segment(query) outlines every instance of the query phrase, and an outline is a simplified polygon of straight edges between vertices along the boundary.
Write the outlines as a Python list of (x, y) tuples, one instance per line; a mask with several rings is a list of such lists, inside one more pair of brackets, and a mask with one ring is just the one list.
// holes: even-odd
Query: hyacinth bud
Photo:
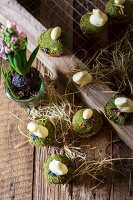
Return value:
[(26, 36), (25, 32), (18, 30), (18, 36), (22, 38), (26, 38)]
[(6, 27), (10, 29), (16, 29), (16, 23), (12, 21), (7, 20), (7, 22)]
[(11, 49), (6, 46), (5, 47), (5, 53), (8, 54), (12, 51)]
[(11, 41), (14, 45), (18, 40), (18, 38), (14, 36), (11, 37)]
[(0, 46), (0, 57), (1, 57), (5, 60), (6, 60), (5, 47), (1, 41)]
[(10, 50), (10, 52), (15, 50), (18, 49), (18, 50), (25, 49), (27, 45), (27, 39), (26, 35), (23, 31), (19, 30), (19, 29), (16, 25), (16, 23), (8, 20), (7, 23), (6, 27), (2, 27), (2, 32), (1, 30), (2, 36), (2, 38), (4, 45), (8, 47), (8, 51), (5, 52), (9, 52), (9, 48)]

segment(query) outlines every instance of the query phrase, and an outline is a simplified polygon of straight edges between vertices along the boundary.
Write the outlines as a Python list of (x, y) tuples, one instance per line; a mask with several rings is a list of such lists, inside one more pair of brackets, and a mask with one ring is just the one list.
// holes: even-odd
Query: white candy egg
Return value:
[(89, 72), (85, 71), (80, 71), (82, 72), (76, 72), (78, 73), (74, 74), (72, 80), (73, 78), (73, 81), (81, 86), (83, 86), (92, 82), (92, 76)]
[(121, 5), (125, 3), (125, 0), (114, 0), (114, 3), (117, 5)]
[(132, 100), (125, 97), (119, 97), (115, 99), (114, 103), (118, 109), (119, 109), (123, 112), (133, 112), (133, 101)]
[(57, 40), (61, 35), (61, 28), (60, 27), (56, 27), (52, 29), (54, 30), (51, 31), (51, 39), (53, 40)]
[(40, 138), (46, 138), (48, 135), (48, 129), (45, 127), (41, 125), (38, 125), (32, 122), (30, 122), (29, 124), (28, 122), (27, 129), (35, 135), (39, 137)]
[(64, 175), (68, 173), (68, 169), (66, 165), (62, 163), (61, 162), (54, 159), (54, 160), (51, 161), (49, 165), (49, 168), (54, 174), (59, 175)]
[(90, 109), (85, 109), (83, 113), (83, 119), (90, 119), (92, 117), (93, 113), (94, 112)]

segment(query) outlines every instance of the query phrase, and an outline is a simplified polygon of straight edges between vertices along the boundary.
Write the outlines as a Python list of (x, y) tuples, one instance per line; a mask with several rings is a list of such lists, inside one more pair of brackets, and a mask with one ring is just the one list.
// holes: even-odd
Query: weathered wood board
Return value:
[[(1, 96), (0, 103), (1, 116), (0, 121), (1, 132), (0, 133), (0, 170), (1, 168), (0, 177), (0, 200), (49, 200), (80, 200), (112, 200), (132, 200), (133, 196), (128, 196), (129, 186), (128, 188), (129, 181), (128, 177), (112, 177), (102, 186), (93, 190), (89, 190), (92, 187), (90, 179), (78, 178), (72, 181), (69, 185), (63, 186), (48, 185), (42, 176), (42, 167), (43, 163), (49, 155), (55, 152), (55, 148), (47, 148), (37, 149), (28, 144), (19, 149), (13, 149), (17, 144), (26, 140), (18, 131), (17, 127), (18, 123), (18, 120), (8, 113), (11, 112), (15, 114), (23, 120), (27, 122), (27, 116), (25, 111), (8, 100), (4, 93), (3, 82), (0, 91)], [(14, 1), (5, 1), (1, 3), (0, 9), (2, 16), (0, 13), (0, 21), (5, 23), (5, 17), (15, 20), (19, 24), (21, 19), (21, 25), (26, 31), (30, 37), (31, 40), (29, 46), (31, 50), (35, 47), (37, 37), (44, 28), (44, 27), (30, 16), (24, 9), (19, 6), (19, 12), (18, 9), (18, 4)], [(74, 57), (68, 52), (67, 55), (61, 58), (50, 58), (42, 52), (39, 53), (39, 58), (52, 73), (54, 79), (58, 79), (58, 68), (61, 72), (59, 86), (64, 80), (64, 74), (70, 77), (72, 68), (77, 66), (77, 64), (82, 64), (78, 59)], [(95, 146), (102, 152), (104, 152), (106, 147), (112, 140), (112, 131), (105, 125), (100, 133), (90, 139), (88, 143), (91, 147)], [(101, 87), (96, 90), (97, 87), (94, 83), (89, 90), (89, 99), (87, 93), (86, 96), (85, 101), (92, 106), (97, 108), (100, 102), (96, 101), (96, 107), (93, 102), (93, 98), (97, 98), (97, 92), (101, 91)], [(121, 155), (127, 157), (132, 157), (132, 153), (123, 143), (122, 149), (126, 151)], [(88, 156), (93, 157), (97, 155), (97, 151), (91, 151), (87, 147)], [(37, 66), (42, 73), (46, 70), (41, 63), (37, 61)], [(101, 103), (101, 98), (104, 98), (104, 94), (102, 91), (99, 100)], [(109, 98), (110, 94), (108, 94), (106, 98)], [(132, 166), (128, 166), (128, 169), (132, 168)], [(105, 98), (102, 102), (106, 102)], [(11, 8), (13, 9), (11, 13)], [(110, 153), (111, 155), (111, 148)]]
[[(38, 37), (42, 31), (47, 30), (34, 18), (22, 7), (15, 1), (9, 0), (11, 1), (7, 1), (1, 2), (0, 13), (0, 19), (3, 24), (5, 24), (6, 20), (7, 19), (11, 19), (17, 22), (26, 32), (30, 40), (29, 47), (30, 51), (34, 49), (36, 45)], [(59, 58), (51, 58), (41, 51), (38, 54), (38, 58), (45, 64), (50, 71), (52, 71), (54, 78), (56, 79), (60, 78), (61, 82), (65, 80), (65, 76), (70, 78), (72, 73), (72, 69), (77, 67), (77, 68), (82, 66), (85, 67), (83, 63), (74, 56), (68, 51), (65, 52), (65, 56), (63, 56)], [(95, 83), (81, 91), (81, 94), (88, 105), (93, 107), (103, 113), (103, 108), (108, 100), (112, 95), (112, 92), (110, 88), (105, 85), (100, 85)], [(131, 124), (124, 126), (119, 126), (109, 121), (109, 122), (118, 134), (121, 139), (129, 146), (133, 149), (133, 125)], [(59, 77), (58, 75), (59, 71), (61, 73)], [(105, 91), (109, 91), (106, 94)], [(78, 91), (80, 88), (77, 87)]]
[[(43, 163), (48, 157), (50, 155), (56, 152), (60, 153), (60, 149), (52, 147), (46, 148), (35, 148), (28, 144), (18, 149), (14, 149), (14, 147), (22, 142), (26, 141), (26, 139), (18, 130), (18, 126), (22, 122), (11, 114), (12, 113), (21, 119), (26, 122), (28, 121), (26, 111), (12, 102), (8, 100), (5, 94), (4, 89), (3, 83), (2, 81), (0, 92), (1, 99), (0, 100), (0, 112), (1, 110), (0, 126), (1, 130), (0, 135), (0, 189), (0, 200), (45, 200), (57, 200), (61, 199), (66, 200), (79, 200), (77, 199), (86, 200), (110, 200), (108, 199), (117, 200), (131, 200), (133, 199), (132, 195), (128, 197), (128, 177), (122, 176), (118, 176), (119, 174), (113, 177), (113, 172), (107, 181), (98, 188), (91, 190), (93, 183), (91, 179), (87, 177), (78, 177), (67, 185), (49, 185), (44, 179), (42, 175), (42, 171)], [(112, 131), (107, 127), (106, 122), (102, 129), (99, 133), (88, 140), (88, 147), (84, 149), (84, 150), (91, 159), (99, 154), (99, 152), (104, 154), (107, 146), (108, 146), (108, 152), (111, 156), (112, 152), (111, 144), (112, 138)], [(132, 153), (123, 143), (122, 149), (126, 150), (120, 156), (127, 157), (131, 157)], [(42, 74), (46, 73), (44, 66), (38, 60), (35, 64)], [(132, 168), (132, 164), (128, 165), (128, 171)], [(93, 150), (89, 147), (96, 147), (96, 150)], [(118, 140), (118, 138), (114, 138), (113, 140)]]
[(32, 194), (33, 172), (33, 164), (34, 148), (29, 144), (19, 149), (14, 149), (15, 146), (22, 142), (23, 142), (27, 141), (25, 137), (19, 133), (18, 129), (19, 121), (9, 112), (11, 112), (24, 121), (26, 121), (26, 112), (8, 99), (5, 94), (4, 89), (3, 82), (0, 87), (0, 122), (0, 200), (8, 200), (19, 199), (28, 200), (32, 199)]

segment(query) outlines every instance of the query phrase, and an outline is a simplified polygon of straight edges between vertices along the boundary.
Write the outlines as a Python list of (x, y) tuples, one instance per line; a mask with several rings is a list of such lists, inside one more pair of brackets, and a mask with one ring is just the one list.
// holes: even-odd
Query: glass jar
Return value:
[(5, 91), (8, 98), (18, 104), (23, 107), (30, 107), (30, 108), (34, 106), (37, 106), (38, 103), (45, 91), (44, 80), (42, 75), (40, 73), (39, 76), (41, 80), (40, 88), (36, 94), (26, 99), (17, 99), (12, 96), (7, 86), (5, 85), (7, 84), (4, 84), (5, 88)]

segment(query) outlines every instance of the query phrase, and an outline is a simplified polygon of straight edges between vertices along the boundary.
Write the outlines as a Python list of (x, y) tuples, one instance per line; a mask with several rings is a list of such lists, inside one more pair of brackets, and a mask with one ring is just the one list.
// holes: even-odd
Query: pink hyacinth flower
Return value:
[(0, 45), (3, 44), (3, 40), (1, 36), (0, 39)]
[(5, 48), (3, 44), (1, 42), (0, 47), (0, 57), (2, 57), (5, 61), (6, 59)]
[(5, 28), (2, 24), (0, 31), (2, 34), (4, 29), (5, 31)]
[(10, 29), (16, 29), (16, 23), (12, 21), (7, 20), (7, 22), (6, 27)]
[(14, 36), (12, 36), (11, 41), (14, 45), (18, 40), (18, 38)]
[(24, 38), (26, 38), (26, 36), (25, 32), (18, 30), (18, 33), (19, 37)]
[(8, 54), (11, 52), (12, 52), (12, 50), (6, 46), (5, 47), (5, 53)]

